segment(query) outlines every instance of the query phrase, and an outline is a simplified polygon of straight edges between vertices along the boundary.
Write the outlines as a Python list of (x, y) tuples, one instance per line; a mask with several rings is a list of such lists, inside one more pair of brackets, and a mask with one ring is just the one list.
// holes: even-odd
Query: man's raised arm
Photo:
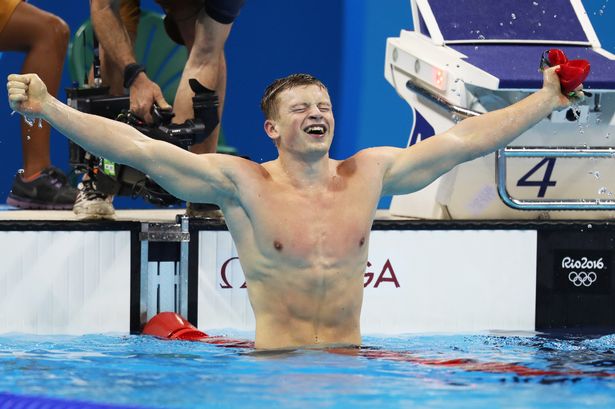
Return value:
[(234, 194), (234, 185), (229, 179), (225, 171), (232, 167), (233, 158), (226, 158), (221, 155), (196, 155), (171, 144), (151, 139), (127, 124), (78, 111), (60, 102), (48, 93), (45, 85), (35, 73), (22, 75), (12, 74), (8, 78), (7, 88), (10, 106), (13, 110), (32, 118), (42, 118), (63, 134), (93, 154), (139, 169), (152, 177), (165, 189), (181, 199), (195, 201), (209, 200), (209, 203), (219, 203), (220, 196)]
[[(483, 156), (507, 145), (516, 138), (555, 110), (569, 106), (571, 102), (561, 91), (559, 79), (556, 73), (557, 66), (545, 70), (543, 88), (520, 101), (505, 108), (466, 119), (442, 134), (437, 135), (406, 149), (389, 148), (389, 167), (385, 173), (383, 195), (411, 193), (424, 187), (458, 164)], [(577, 94), (580, 99), (584, 96), (580, 90)]]

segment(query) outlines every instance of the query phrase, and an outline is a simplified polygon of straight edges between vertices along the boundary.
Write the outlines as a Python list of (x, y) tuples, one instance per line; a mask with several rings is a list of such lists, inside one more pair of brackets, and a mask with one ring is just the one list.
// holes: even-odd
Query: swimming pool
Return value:
[(130, 405), (154, 408), (228, 408), (315, 407), (319, 408), (380, 407), (538, 407), (542, 408), (583, 407), (615, 407), (615, 335), (582, 338), (539, 335), (407, 335), (395, 337), (364, 337), (364, 344), (374, 347), (354, 356), (310, 350), (276, 354), (254, 354), (245, 349), (225, 348), (198, 342), (166, 341), (146, 336), (89, 335), (85, 336), (38, 336), (9, 334), (0, 336), (0, 392), (121, 405)]

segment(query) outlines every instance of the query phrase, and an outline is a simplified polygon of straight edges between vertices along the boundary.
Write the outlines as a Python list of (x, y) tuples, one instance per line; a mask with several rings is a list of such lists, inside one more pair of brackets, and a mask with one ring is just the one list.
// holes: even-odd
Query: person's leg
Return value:
[[(115, 213), (113, 202), (113, 195), (108, 195), (98, 190), (97, 188), (93, 169), (89, 169), (82, 178), (82, 182), (78, 185), (79, 191), (73, 207), (73, 212), (81, 219), (112, 219)], [(103, 48), (99, 46), (99, 54), (101, 66), (101, 75), (102, 85), (110, 87), (109, 93), (113, 96), (118, 96), (126, 94), (123, 84), (123, 71), (124, 67), (119, 66), (108, 57), (107, 59)], [(119, 4), (118, 12), (130, 38), (132, 46), (134, 46), (137, 34), (141, 11), (139, 0), (122, 0)], [(93, 85), (93, 70), (91, 69), (89, 75), (89, 83)]]
[[(58, 90), (69, 38), (69, 27), (59, 18), (24, 2), (19, 2), (0, 33), (0, 50), (25, 52), (26, 56), (22, 70), (25, 73), (35, 72), (42, 78), (51, 94), (56, 95)], [(69, 183), (63, 172), (51, 165), (50, 156), (50, 126), (45, 122), (40, 128), (36, 125), (31, 127), (22, 122), (23, 170), (17, 173), (7, 199), (8, 204), (18, 207), (32, 209), (70, 209), (78, 192)]]
[[(213, 19), (206, 11), (206, 7), (202, 7), (202, 2), (194, 2), (180, 10), (177, 5), (173, 8), (167, 10), (169, 17), (173, 19), (188, 50), (189, 56), (181, 78), (173, 106), (175, 114), (174, 122), (181, 123), (194, 116), (192, 100), (194, 94), (187, 83), (190, 78), (195, 78), (206, 87), (215, 90), (219, 98), (219, 115), (221, 116), (224, 103), (226, 86), (226, 63), (224, 53), (224, 47), (233, 23), (223, 24)], [(218, 126), (206, 140), (191, 147), (191, 151), (198, 153), (204, 153), (215, 152), (217, 145), (220, 126)]]
[[(19, 51), (27, 53), (21, 72), (27, 73), (36, 72), (46, 84), (49, 92), (56, 96), (59, 86), (69, 39), (69, 29), (65, 22), (56, 16), (41, 10), (27, 3), (23, 2), (18, 5), (4, 29), (0, 34), (0, 50), (7, 51)], [(50, 126), (44, 122), (42, 128), (36, 126), (31, 127), (22, 122), (22, 137), (24, 178), (32, 177), (51, 165), (49, 150)]]
[[(123, 86), (123, 73), (124, 67), (120, 67), (111, 60), (105, 56), (105, 52), (103, 48), (99, 46), (99, 54), (101, 66), (101, 70), (102, 84), (110, 87), (110, 95), (117, 96), (126, 94), (126, 92)], [(139, 0), (122, 0), (119, 5), (119, 13), (121, 20), (125, 27), (130, 38), (133, 48), (136, 40), (141, 11)], [(93, 84), (93, 71), (90, 69), (89, 78), (89, 83)]]

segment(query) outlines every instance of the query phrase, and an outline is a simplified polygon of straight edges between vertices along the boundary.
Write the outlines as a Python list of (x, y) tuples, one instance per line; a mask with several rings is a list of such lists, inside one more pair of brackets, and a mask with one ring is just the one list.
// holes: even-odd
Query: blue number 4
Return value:
[[(555, 186), (557, 181), (551, 180), (551, 177), (553, 170), (555, 164), (556, 158), (545, 158), (530, 170), (523, 176), (517, 181), (517, 186), (539, 186), (540, 188), (537, 197), (544, 197), (547, 189), (550, 186)], [(535, 173), (546, 164), (546, 169), (542, 180), (535, 180), (533, 181), (527, 180)]]

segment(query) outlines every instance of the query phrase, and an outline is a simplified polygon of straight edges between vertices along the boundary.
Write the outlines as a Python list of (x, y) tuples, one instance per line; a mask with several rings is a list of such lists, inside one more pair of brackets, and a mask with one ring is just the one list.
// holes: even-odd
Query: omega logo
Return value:
[[(392, 265), (389, 259), (387, 259), (382, 268), (373, 286), (374, 288), (378, 288), (380, 284), (385, 282), (389, 282), (394, 284), (396, 288), (401, 287), (399, 283)], [(365, 274), (364, 288), (369, 286), (373, 280), (375, 276), (374, 272), (367, 271)], [(367, 265), (368, 268), (372, 267), (372, 265), (368, 260)]]
[[(384, 283), (391, 283), (398, 289), (400, 285), (392, 264), (388, 258), (378, 274), (372, 271), (366, 271), (364, 275), (364, 288), (365, 288), (371, 285), (375, 288), (377, 288)], [(231, 257), (222, 264), (220, 271), (220, 288), (225, 289), (230, 289), (234, 288), (227, 276), (227, 271), (231, 263), (235, 261), (239, 261), (239, 257)], [(371, 262), (367, 261), (367, 268), (369, 269), (373, 266)], [(239, 288), (247, 288), (245, 280)]]
[[(239, 257), (231, 257), (223, 263), (223, 264), (220, 271), (220, 277), (222, 282), (220, 285), (221, 288), (226, 289), (232, 289), (233, 287), (229, 282), (227, 278), (227, 269), (229, 264), (233, 261), (239, 261)], [(246, 286), (246, 282), (244, 281), (240, 288), (247, 288)]]

